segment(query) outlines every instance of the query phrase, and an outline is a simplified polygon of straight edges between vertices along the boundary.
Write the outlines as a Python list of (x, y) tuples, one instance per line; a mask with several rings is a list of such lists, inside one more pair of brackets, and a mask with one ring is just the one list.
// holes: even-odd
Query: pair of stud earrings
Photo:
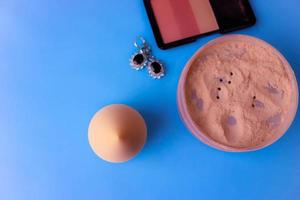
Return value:
[(164, 76), (165, 72), (163, 64), (151, 54), (151, 49), (143, 37), (139, 36), (137, 40), (134, 42), (134, 46), (136, 47), (138, 51), (132, 55), (129, 61), (132, 68), (136, 70), (140, 70), (144, 68), (145, 67), (147, 67), (149, 75), (153, 78), (155, 79), (159, 79)]

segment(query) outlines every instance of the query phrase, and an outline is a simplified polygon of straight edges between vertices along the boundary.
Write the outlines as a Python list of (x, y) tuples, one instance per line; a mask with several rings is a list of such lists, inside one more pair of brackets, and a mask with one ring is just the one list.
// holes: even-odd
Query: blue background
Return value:
[[(281, 200), (298, 199), (300, 189), (300, 133), (300, 118), (299, 113), (292, 126), (283, 138), (268, 148), (251, 153), (225, 153), (206, 146), (189, 133), (179, 118), (176, 103), (176, 92), (178, 80), (184, 65), (196, 50), (210, 40), (220, 36), (218, 34), (203, 38), (194, 43), (165, 51), (157, 48), (143, 5), (142, 0), (12, 0), (1, 0), (0, 5), (0, 200), (29, 199), (47, 200), (60, 199), (99, 199), (103, 200), (136, 199), (150, 200), (157, 199), (177, 199), (230, 200), (234, 199)], [(87, 130), (90, 119), (97, 110), (106, 105), (113, 103), (124, 103), (132, 106), (142, 113), (148, 125), (148, 137), (147, 144), (139, 155), (129, 162), (121, 164), (110, 164), (98, 158), (90, 149), (87, 139)], [(254, 27), (236, 32), (259, 37), (270, 43), (283, 53), (291, 64), (300, 81), (300, 17), (300, 0), (251, 0), (252, 5), (258, 20)], [(128, 59), (135, 49), (132, 44), (137, 35), (143, 35), (152, 46), (154, 54), (167, 65), (167, 75), (164, 79), (157, 81), (148, 77), (146, 70), (137, 72), (129, 68)]]

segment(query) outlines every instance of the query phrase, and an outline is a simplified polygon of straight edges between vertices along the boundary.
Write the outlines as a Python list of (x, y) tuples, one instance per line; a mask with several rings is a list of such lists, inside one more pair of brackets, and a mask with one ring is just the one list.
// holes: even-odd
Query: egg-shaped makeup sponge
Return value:
[(145, 122), (143, 118), (137, 111), (132, 108), (125, 105), (115, 104), (104, 107), (95, 114), (90, 123), (88, 133), (88, 139), (91, 147), (96, 154), (103, 159), (107, 161), (116, 163), (120, 162), (124, 162), (129, 160), (135, 156), (143, 147), (145, 143), (147, 135), (147, 130)]

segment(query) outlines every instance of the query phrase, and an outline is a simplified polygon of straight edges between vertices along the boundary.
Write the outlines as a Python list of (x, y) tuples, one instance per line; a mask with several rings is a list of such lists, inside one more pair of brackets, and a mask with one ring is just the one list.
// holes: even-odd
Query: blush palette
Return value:
[(147, 12), (158, 46), (163, 49), (166, 49), (194, 41), (199, 37), (216, 32), (224, 33), (254, 25), (256, 20), (253, 12), (248, 0), (144, 0), (145, 5)]

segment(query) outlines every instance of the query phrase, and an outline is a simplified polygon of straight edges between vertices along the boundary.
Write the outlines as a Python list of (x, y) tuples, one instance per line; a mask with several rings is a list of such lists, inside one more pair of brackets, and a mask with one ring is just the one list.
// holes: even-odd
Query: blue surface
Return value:
[[(0, 200), (25, 199), (51, 200), (56, 199), (91, 199), (112, 200), (141, 199), (145, 200), (162, 199), (181, 199), (226, 200), (239, 199), (248, 200), (286, 200), (299, 198), (300, 180), (300, 118), (299, 113), (292, 126), (283, 138), (268, 148), (255, 152), (238, 154), (221, 152), (204, 145), (188, 132), (178, 116), (176, 102), (176, 91), (178, 79), (185, 63), (197, 49), (210, 40), (220, 36), (215, 35), (201, 39), (194, 43), (165, 51), (159, 50), (155, 44), (151, 29), (141, 0), (88, 0), (84, 1), (80, 0), (11, 0), (0, 2)], [(124, 103), (134, 107), (142, 113), (148, 123), (149, 133), (147, 144), (141, 153), (131, 161), (123, 164), (111, 164), (98, 159), (89, 146), (87, 139), (88, 122), (95, 112), (103, 106), (112, 103)], [(300, 55), (299, 0), (251, 0), (258, 22), (254, 27), (237, 32), (262, 38), (282, 52), (293, 67), (300, 81)], [(132, 43), (138, 34), (143, 35), (150, 43), (156, 56), (164, 61), (167, 67), (167, 76), (158, 82), (148, 77), (146, 71), (136, 72), (128, 67), (128, 59), (134, 51)]]

